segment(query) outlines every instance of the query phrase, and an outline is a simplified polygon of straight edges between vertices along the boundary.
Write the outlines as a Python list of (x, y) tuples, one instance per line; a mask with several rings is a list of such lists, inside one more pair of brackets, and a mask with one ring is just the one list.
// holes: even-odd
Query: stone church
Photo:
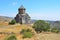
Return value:
[(26, 12), (26, 10), (23, 6), (22, 4), (21, 6), (18, 10), (18, 13), (15, 18), (16, 22), (22, 24), (29, 24), (30, 22), (30, 17)]

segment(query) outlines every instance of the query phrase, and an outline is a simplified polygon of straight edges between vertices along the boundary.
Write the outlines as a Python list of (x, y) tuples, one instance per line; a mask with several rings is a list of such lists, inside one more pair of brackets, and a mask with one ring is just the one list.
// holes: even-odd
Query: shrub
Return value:
[(57, 28), (53, 28), (52, 27), (51, 32), (58, 33), (59, 33), (59, 30)]
[(10, 35), (4, 40), (17, 40), (16, 36), (14, 35)]
[(13, 21), (10, 22), (8, 23), (12, 25), (16, 23), (16, 21), (15, 20), (11, 20)]
[(30, 32), (33, 30), (28, 29), (25, 31)]
[(20, 31), (21, 34), (25, 32), (31, 32), (31, 30), (29, 29), (22, 29), (21, 33)]
[(23, 38), (30, 38), (34, 35), (33, 34), (30, 29), (21, 29), (23, 30), (19, 33), (23, 34)]
[(48, 31), (50, 28), (50, 27), (49, 23), (46, 22), (42, 20), (39, 20), (35, 22), (33, 26), (33, 27), (37, 33), (44, 31)]
[(32, 37), (32, 33), (30, 32), (24, 32), (23, 37), (24, 38), (31, 38)]
[(25, 29), (21, 29), (23, 30), (20, 32), (22, 34), (27, 31)]

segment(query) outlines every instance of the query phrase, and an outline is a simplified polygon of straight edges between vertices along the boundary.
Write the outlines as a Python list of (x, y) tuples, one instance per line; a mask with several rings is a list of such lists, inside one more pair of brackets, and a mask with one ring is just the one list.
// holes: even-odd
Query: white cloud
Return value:
[(13, 6), (17, 5), (17, 2), (13, 2), (12, 4)]

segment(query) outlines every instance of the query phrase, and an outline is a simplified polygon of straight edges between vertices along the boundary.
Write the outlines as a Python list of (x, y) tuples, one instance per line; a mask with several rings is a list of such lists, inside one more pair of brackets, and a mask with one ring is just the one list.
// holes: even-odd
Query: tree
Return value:
[(12, 25), (16, 23), (16, 21), (15, 20), (11, 20), (13, 21), (10, 22), (8, 23)]
[(33, 26), (33, 27), (37, 33), (44, 31), (48, 31), (50, 28), (50, 27), (49, 23), (46, 22), (42, 20), (39, 20), (35, 22)]

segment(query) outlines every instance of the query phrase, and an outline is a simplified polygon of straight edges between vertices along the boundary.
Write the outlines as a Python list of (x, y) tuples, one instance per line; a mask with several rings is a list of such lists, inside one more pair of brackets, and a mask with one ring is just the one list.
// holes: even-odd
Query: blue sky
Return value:
[(18, 12), (18, 8), (22, 5), (26, 8), (26, 12), (30, 15), (31, 19), (35, 19), (48, 20), (60, 20), (60, 0), (0, 0), (0, 15), (3, 16), (15, 17)]

